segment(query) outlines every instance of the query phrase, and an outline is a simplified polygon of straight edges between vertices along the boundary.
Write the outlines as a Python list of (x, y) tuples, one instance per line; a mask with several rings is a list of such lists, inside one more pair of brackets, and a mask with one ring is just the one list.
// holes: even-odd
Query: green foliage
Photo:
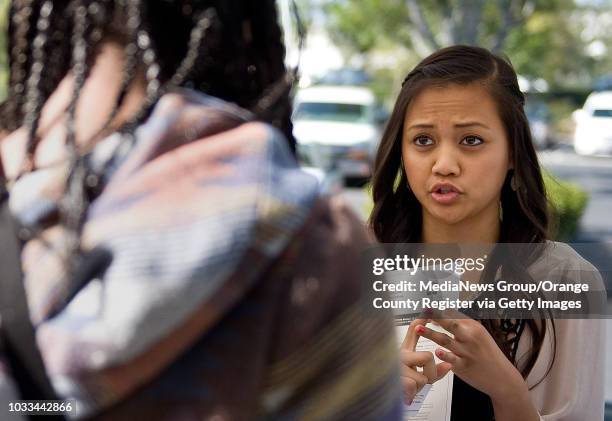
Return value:
[[(552, 216), (553, 236), (556, 240), (563, 241), (568, 241), (575, 235), (579, 227), (580, 219), (588, 203), (589, 197), (588, 193), (582, 189), (577, 184), (559, 180), (544, 170), (543, 176), (551, 213)], [(371, 185), (369, 184), (364, 187), (364, 192), (368, 195), (368, 200), (365, 205), (365, 214), (369, 217), (372, 211), (373, 207)]]
[(394, 105), (390, 100), (396, 97), (401, 86), (401, 79), (396, 78), (396, 73), (391, 69), (384, 69), (376, 69), (371, 72), (373, 78), (369, 86), (379, 102), (387, 105), (389, 109)]
[[(483, 1), (480, 8), (474, 6), (479, 1), (447, 0), (412, 1), (403, 0), (327, 0), (325, 8), (328, 18), (328, 27), (331, 38), (347, 52), (368, 57), (366, 67), (372, 72), (377, 64), (369, 55), (383, 50), (392, 51), (391, 45), (396, 47), (396, 57), (411, 56), (410, 61), (418, 59), (438, 48), (457, 43), (467, 43), (479, 45), (490, 49), (497, 48), (511, 59), (518, 73), (529, 78), (542, 78), (548, 81), (552, 89), (561, 86), (588, 86), (594, 76), (611, 72), (612, 68), (603, 66), (612, 54), (597, 58), (589, 57), (587, 44), (593, 40), (584, 38), (587, 6), (577, 6), (574, 0), (537, 0)], [(409, 3), (418, 5), (421, 15), (415, 17), (415, 13), (410, 13)], [(600, 40), (612, 51), (612, 38), (606, 39), (600, 34)], [(600, 6), (603, 14), (612, 12), (612, 6)], [(396, 72), (406, 72), (397, 65)]]
[(7, 53), (8, 47), (7, 43), (8, 23), (8, 18), (9, 0), (0, 0), (0, 101), (5, 100), (8, 83), (8, 57)]
[(337, 44), (357, 53), (366, 53), (390, 40), (409, 47), (413, 43), (405, 25), (406, 9), (404, 2), (395, 0), (345, 0), (343, 1), (329, 1), (325, 4), (324, 9), (329, 18), (330, 30), (330, 36)]
[(563, 241), (569, 241), (576, 233), (579, 226), (580, 219), (585, 209), (589, 199), (588, 193), (582, 189), (576, 184), (559, 180), (544, 171), (544, 179), (547, 195), (551, 209), (553, 227), (556, 228), (555, 239)]
[(364, 214), (369, 218), (372, 213), (373, 209), (373, 198), (372, 193), (373, 195), (371, 182), (368, 182), (363, 188), (364, 193), (367, 195), (367, 200), (364, 205)]
[(296, 0), (296, 4), (299, 17), (306, 30), (310, 28), (313, 20), (312, 11), (310, 7), (310, 0)]
[(589, 79), (594, 72), (595, 60), (587, 55), (585, 42), (580, 37), (579, 28), (570, 24), (570, 11), (551, 10), (553, 11), (536, 11), (526, 20), (525, 24), (514, 29), (508, 36), (505, 51), (520, 74), (529, 78), (542, 78), (548, 81), (552, 88), (580, 84)]

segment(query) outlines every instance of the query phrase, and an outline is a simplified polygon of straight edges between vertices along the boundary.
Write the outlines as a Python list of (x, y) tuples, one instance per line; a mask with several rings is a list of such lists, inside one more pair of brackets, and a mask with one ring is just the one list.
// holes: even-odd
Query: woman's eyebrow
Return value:
[(482, 123), (475, 121), (471, 122), (466, 122), (458, 123), (454, 124), (454, 127), (461, 128), (476, 126), (482, 127), (483, 128), (488, 129), (490, 128), (486, 125)]
[[(470, 122), (466, 122), (456, 123), (455, 122), (454, 127), (459, 128), (478, 126), (486, 129), (490, 129), (488, 126), (483, 123), (482, 123), (475, 121), (468, 121)], [(436, 126), (432, 124), (420, 123), (419, 123), (408, 126), (408, 130), (413, 129), (432, 129)]]
[(414, 124), (409, 126), (408, 129), (431, 129), (436, 127), (432, 124), (426, 124), (420, 123), (422, 124)]

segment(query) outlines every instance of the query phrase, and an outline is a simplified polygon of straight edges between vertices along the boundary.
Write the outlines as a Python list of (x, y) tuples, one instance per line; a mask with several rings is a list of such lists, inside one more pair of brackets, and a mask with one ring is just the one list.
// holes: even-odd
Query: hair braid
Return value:
[(11, 18), (9, 22), (9, 33), (11, 33), (11, 38), (12, 46), (9, 52), (9, 65), (10, 71), (8, 97), (10, 100), (4, 106), (2, 122), (5, 129), (13, 131), (18, 128), (22, 119), (22, 112), (21, 108), (23, 101), (25, 88), (25, 84), (31, 59), (30, 54), (30, 50), (29, 35), (31, 27), (32, 5), (32, 0), (17, 0), (11, 4)]
[(68, 108), (68, 115), (66, 143), (72, 155), (73, 162), (78, 154), (75, 125), (77, 106), (81, 91), (90, 72), (97, 45), (103, 37), (103, 30), (108, 12), (106, 5), (98, 1), (86, 2), (75, 0), (72, 4), (71, 11), (74, 23), (71, 39), (72, 51), (71, 61), (74, 80), (71, 97)]
[[(28, 116), (27, 104), (29, 99), (31, 105), (34, 96), (39, 104), (36, 111), (36, 123), (31, 128), (31, 133), (35, 134), (38, 130), (38, 119), (43, 105), (53, 92), (70, 67), (70, 62), (64, 58), (70, 53), (70, 46), (65, 43), (65, 34), (71, 32), (72, 24), (67, 17), (67, 8), (70, 2), (66, 1), (57, 1), (53, 2), (35, 2), (34, 4), (41, 5), (38, 10), (34, 9), (33, 14), (38, 14), (38, 20), (35, 24), (36, 31), (31, 35), (34, 39), (31, 43), (31, 55), (33, 60), (37, 56), (44, 72), (44, 77), (39, 74), (31, 75), (35, 71), (39, 73), (41, 67), (30, 61), (30, 75), (28, 79), (28, 84), (33, 76), (38, 80), (34, 93), (30, 87), (26, 93), (13, 98), (13, 104), (22, 103), (21, 108), (22, 112), (21, 116), (14, 116), (17, 124), (22, 118), (21, 123), (28, 127), (27, 121), (32, 122), (32, 116)], [(37, 141), (36, 137), (30, 136), (29, 141), (29, 159), (33, 162), (33, 154)], [(43, 45), (38, 44), (39, 40), (43, 41)]]
[[(272, 19), (278, 22), (277, 10), (274, 2), (266, 2), (266, 6), (250, 4), (254, 9), (252, 14), (254, 27), (264, 28), (261, 36), (254, 40), (254, 51), (266, 51), (267, 56), (262, 64), (261, 59), (254, 57), (255, 62), (259, 61), (258, 68), (263, 69), (256, 89), (264, 93), (251, 106), (253, 112), (263, 120), (268, 121), (282, 130), (287, 138), (294, 153), (295, 153), (295, 140), (292, 133), (293, 129), (291, 118), (292, 105), (289, 94), (297, 78), (297, 68), (293, 71), (286, 71), (284, 63), (285, 49), (282, 39), (281, 27), (277, 24), (265, 24), (272, 15)], [(303, 28), (296, 9), (293, 4), (299, 36), (300, 50), (303, 39)]]
[[(124, 48), (124, 63), (123, 67), (122, 80), (120, 85), (119, 92), (115, 100), (114, 106), (102, 127), (94, 137), (97, 138), (103, 135), (108, 129), (117, 115), (126, 97), (129, 87), (135, 79), (139, 56), (138, 48), (136, 42), (136, 34), (138, 29), (139, 19), (127, 19), (127, 28), (129, 36)], [(119, 1), (119, 9), (124, 16), (129, 16), (128, 10), (128, 6), (125, 0)]]
[(72, 10), (72, 16), (74, 23), (71, 39), (72, 49), (72, 70), (74, 79), (71, 98), (68, 108), (68, 120), (66, 126), (66, 144), (69, 154), (69, 169), (66, 192), (60, 204), (60, 212), (64, 226), (68, 229), (69, 237), (66, 256), (69, 270), (75, 262), (70, 261), (75, 258), (80, 247), (80, 239), (78, 234), (80, 223), (86, 209), (85, 196), (83, 192), (84, 162), (79, 156), (76, 137), (76, 117), (77, 105), (81, 90), (85, 82), (88, 71), (87, 58), (88, 51), (86, 38), (88, 9), (81, 1), (74, 0)]
[(135, 34), (136, 38), (137, 54), (141, 57), (145, 67), (146, 89), (145, 98), (141, 107), (134, 117), (125, 125), (123, 131), (131, 132), (147, 115), (151, 107), (159, 98), (161, 85), (160, 76), (161, 67), (158, 61), (152, 38), (146, 23), (147, 22), (143, 22), (143, 8), (146, 7), (142, 0), (128, 0), (128, 23), (131, 19), (135, 28), (138, 28)]
[(46, 49), (47, 49), (46, 58), (48, 65), (45, 65), (44, 76), (39, 83), (40, 97), (46, 99), (52, 94), (56, 87), (70, 68), (70, 60), (65, 59), (70, 55), (70, 45), (65, 42), (65, 34), (72, 33), (72, 23), (69, 14), (68, 7), (71, 3), (67, 1), (55, 1), (53, 4), (53, 9), (51, 13), (49, 23), (50, 27), (48, 31)]
[(77, 153), (75, 126), (75, 122), (77, 105), (81, 90), (85, 82), (88, 71), (87, 61), (86, 57), (88, 49), (86, 38), (87, 20), (88, 8), (78, 0), (74, 2), (73, 18), (75, 22), (71, 39), (72, 49), (72, 70), (74, 78), (71, 97), (68, 108), (68, 116), (66, 140), (66, 144), (73, 155)]
[(170, 79), (170, 86), (180, 86), (190, 77), (200, 53), (204, 36), (207, 30), (211, 27), (212, 23), (216, 16), (215, 10), (211, 8), (203, 11), (197, 19), (196, 24), (191, 31), (187, 53), (175, 72)]
[(42, 4), (38, 18), (36, 27), (37, 33), (34, 39), (32, 53), (33, 61), (29, 77), (27, 83), (24, 123), (28, 132), (28, 136), (26, 150), (26, 156), (27, 166), (34, 167), (34, 152), (37, 141), (37, 137), (36, 133), (40, 118), (40, 114), (43, 104), (40, 92), (41, 78), (42, 72), (46, 62), (46, 47), (50, 24), (49, 20), (53, 5), (52, 1), (48, 0)]

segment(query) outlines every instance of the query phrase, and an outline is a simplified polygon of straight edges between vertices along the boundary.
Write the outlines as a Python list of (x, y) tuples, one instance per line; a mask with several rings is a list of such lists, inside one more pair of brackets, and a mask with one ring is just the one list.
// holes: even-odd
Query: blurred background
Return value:
[[(288, 65), (295, 66), (299, 60), (301, 80), (295, 95), (294, 123), (301, 165), (319, 178), (326, 190), (343, 194), (365, 221), (371, 208), (368, 186), (373, 157), (391, 106), (408, 71), (423, 58), (441, 47), (460, 43), (478, 45), (508, 56), (519, 74), (519, 82), (527, 98), (526, 109), (542, 166), (550, 200), (556, 210), (557, 240), (578, 243), (597, 243), (599, 247), (591, 247), (585, 257), (602, 269), (612, 261), (612, 89), (612, 0), (295, 0), (306, 34), (304, 49), (298, 49), (298, 28), (290, 0), (278, 0), (285, 31)], [(7, 72), (6, 40), (8, 0), (0, 0), (0, 99), (6, 96)], [(606, 378), (607, 420), (612, 420), (612, 321), (607, 321)], [(609, 293), (609, 305), (612, 309), (612, 275), (604, 270), (603, 274)]]
[[(601, 271), (608, 290), (608, 306), (612, 310), (612, 219), (610, 211), (612, 207), (612, 0), (296, 0), (307, 34), (305, 45), (300, 55), (296, 43), (296, 27), (288, 0), (280, 0), (287, 33), (288, 63), (294, 66), (300, 59), (301, 81), (295, 97), (294, 122), (300, 160), (305, 168), (320, 177), (326, 188), (341, 192), (365, 221), (372, 206), (367, 183), (373, 158), (384, 124), (406, 74), (423, 58), (441, 47), (461, 43), (481, 46), (508, 56), (517, 71), (521, 88), (526, 95), (526, 111), (541, 164), (544, 169), (547, 191), (555, 212), (557, 226), (556, 239), (571, 243)], [(605, 371), (606, 420), (612, 421), (612, 319), (607, 324), (606, 364)]]

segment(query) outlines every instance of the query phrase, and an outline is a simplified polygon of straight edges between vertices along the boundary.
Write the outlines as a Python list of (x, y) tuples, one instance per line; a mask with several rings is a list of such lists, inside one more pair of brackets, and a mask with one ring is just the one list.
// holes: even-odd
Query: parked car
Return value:
[(368, 88), (351, 86), (314, 86), (297, 91), (293, 113), (294, 132), (297, 142), (297, 152), (302, 165), (319, 168), (327, 172), (339, 174), (342, 178), (365, 180), (371, 176), (373, 159), (381, 133), (380, 128), (387, 115), (377, 103), (373, 94)]
[(550, 127), (550, 113), (547, 104), (542, 100), (527, 95), (527, 100), (525, 106), (525, 111), (529, 124), (535, 149), (544, 149), (550, 147), (553, 143)]
[(583, 155), (612, 155), (612, 91), (603, 91), (601, 92), (593, 92), (588, 96), (582, 109), (574, 111), (573, 115), (576, 125), (574, 137), (574, 148), (577, 153)]
[(332, 70), (328, 72), (320, 78), (316, 80), (316, 84), (322, 85), (365, 86), (369, 84), (372, 80), (372, 78), (368, 73), (361, 69), (345, 68)]
[(550, 111), (544, 96), (549, 91), (548, 83), (543, 79), (529, 79), (519, 74), (518, 79), (519, 87), (526, 97), (525, 108), (525, 112), (528, 119), (534, 145), (536, 149), (545, 149), (553, 145), (553, 139), (550, 128)]

